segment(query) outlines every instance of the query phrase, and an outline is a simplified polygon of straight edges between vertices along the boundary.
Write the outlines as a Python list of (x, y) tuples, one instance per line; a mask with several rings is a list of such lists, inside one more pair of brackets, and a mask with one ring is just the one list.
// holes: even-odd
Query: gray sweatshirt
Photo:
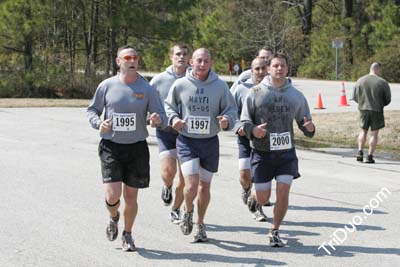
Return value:
[(252, 78), (252, 74), (251, 69), (249, 69), (244, 71), (238, 76), (238, 77), (232, 85), (230, 89), (232, 93), (234, 90), (235, 92), (235, 88), (240, 84)]
[(109, 78), (100, 83), (87, 109), (87, 115), (90, 123), (93, 128), (98, 129), (102, 120), (100, 117), (104, 110), (104, 120), (112, 118), (112, 132), (101, 134), (101, 138), (110, 140), (116, 143), (125, 144), (135, 143), (144, 140), (148, 137), (147, 124), (147, 112), (153, 113), (155, 112), (160, 115), (162, 122), (160, 127), (166, 127), (167, 120), (164, 109), (155, 89), (143, 78), (139, 76), (136, 81), (130, 84), (126, 84), (120, 81), (118, 73), (117, 75)]
[(233, 129), (237, 116), (237, 107), (227, 85), (223, 80), (219, 79), (218, 75), (211, 70), (206, 81), (197, 80), (191, 73), (193, 68), (188, 68), (185, 77), (179, 79), (174, 82), (164, 103), (165, 108), (168, 118), (169, 125), (172, 125), (174, 118), (182, 119), (186, 122), (185, 126), (180, 132), (183, 136), (194, 138), (209, 138), (215, 136), (221, 130), (218, 119), (216, 117), (221, 115), (227, 118), (229, 122), (228, 130)]
[[(245, 100), (241, 115), (241, 121), (247, 136), (251, 141), (252, 148), (262, 151), (282, 151), (289, 150), (295, 147), (293, 127), (293, 121), (295, 120), (299, 128), (303, 132), (305, 136), (312, 137), (315, 132), (308, 132), (304, 126), (304, 116), (310, 121), (312, 120), (308, 104), (303, 94), (292, 86), (290, 82), (286, 81), (285, 85), (281, 88), (277, 88), (272, 85), (270, 81), (270, 77), (266, 76), (261, 83), (251, 88), (249, 93)], [(254, 127), (266, 122), (267, 124), (267, 133), (265, 137), (260, 139), (253, 136), (252, 133)]]
[(236, 122), (235, 126), (232, 131), (236, 134), (238, 130), (241, 126), (240, 120), (240, 116), (242, 111), (243, 103), (247, 95), (250, 90), (249, 89), (255, 85), (251, 77), (248, 80), (244, 81), (239, 81), (238, 85), (235, 87), (231, 87), (231, 89), (230, 90), (233, 96), (238, 109), (238, 118)]
[[(165, 71), (161, 73), (156, 75), (151, 79), (150, 84), (151, 85), (157, 90), (160, 97), (161, 102), (164, 103), (164, 101), (167, 97), (170, 89), (173, 83), (178, 79), (185, 76), (185, 71), (182, 75), (178, 75), (174, 72), (172, 64), (168, 67), (167, 67)], [(171, 127), (172, 126), (167, 126), (163, 131), (172, 133), (176, 133), (178, 132)]]

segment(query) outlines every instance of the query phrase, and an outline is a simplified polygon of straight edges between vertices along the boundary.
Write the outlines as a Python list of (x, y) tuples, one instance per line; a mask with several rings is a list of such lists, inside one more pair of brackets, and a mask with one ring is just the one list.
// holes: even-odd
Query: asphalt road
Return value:
[[(400, 205), (400, 163), (377, 158), (377, 163), (372, 165), (357, 163), (353, 156), (354, 151), (337, 151), (333, 153), (322, 153), (310, 151), (298, 151), (302, 177), (294, 182), (291, 192), (290, 207), (281, 230), (281, 235), (288, 245), (283, 248), (269, 248), (267, 235), (271, 220), (263, 223), (254, 221), (240, 198), (240, 186), (238, 180), (236, 139), (231, 133), (220, 134), (221, 152), (220, 170), (212, 182), (212, 198), (206, 219), (210, 241), (202, 244), (192, 243), (193, 236), (183, 236), (178, 227), (169, 222), (169, 208), (163, 206), (160, 196), (162, 182), (159, 173), (158, 151), (153, 130), (150, 130), (151, 176), (150, 188), (139, 191), (139, 211), (133, 233), (139, 251), (132, 253), (123, 253), (120, 249), (120, 238), (113, 242), (106, 241), (105, 230), (107, 218), (100, 175), (100, 165), (97, 155), (98, 133), (90, 127), (83, 108), (30, 108), (24, 109), (0, 109), (1, 128), (0, 133), (0, 196), (0, 266), (231, 266), (400, 266), (399, 222)], [(265, 213), (271, 218), (272, 207), (265, 207)], [(329, 247), (328, 241), (336, 248)]]

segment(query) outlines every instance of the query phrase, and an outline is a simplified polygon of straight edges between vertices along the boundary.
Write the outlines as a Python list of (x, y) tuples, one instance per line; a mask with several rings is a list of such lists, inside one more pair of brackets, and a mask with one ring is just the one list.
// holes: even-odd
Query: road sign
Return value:
[(338, 80), (338, 70), (339, 72), (338, 67), (338, 49), (343, 48), (343, 42), (340, 38), (336, 38), (332, 40), (332, 47), (335, 48), (336, 52), (336, 63), (335, 67), (336, 75), (336, 80)]
[(332, 40), (332, 48), (343, 48), (343, 41), (341, 39), (337, 38), (336, 38)]

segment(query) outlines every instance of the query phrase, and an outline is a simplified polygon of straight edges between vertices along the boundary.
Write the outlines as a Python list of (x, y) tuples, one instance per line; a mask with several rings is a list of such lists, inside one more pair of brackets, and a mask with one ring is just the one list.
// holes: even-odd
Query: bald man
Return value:
[(188, 235), (192, 232), (193, 224), (194, 201), (197, 196), (197, 215), (194, 238), (194, 242), (207, 242), (207, 237), (204, 219), (210, 199), (210, 186), (214, 173), (218, 172), (219, 158), (219, 145), (218, 134), (221, 130), (230, 130), (234, 127), (237, 116), (237, 107), (226, 83), (211, 69), (212, 63), (210, 52), (204, 48), (199, 48), (194, 52), (190, 61), (191, 67), (187, 69), (185, 77), (176, 80), (171, 87), (167, 97), (164, 102), (169, 125), (179, 132), (176, 143), (177, 155), (185, 181), (184, 194), (185, 207), (180, 226), (184, 235)]
[(383, 110), (391, 101), (391, 93), (389, 85), (387, 81), (380, 77), (382, 71), (380, 63), (374, 62), (370, 67), (370, 73), (360, 78), (355, 85), (352, 98), (358, 105), (360, 117), (360, 124), (361, 130), (358, 139), (358, 153), (356, 156), (356, 160), (363, 163), (363, 149), (367, 139), (368, 130), (371, 129), (369, 143), (368, 154), (365, 163), (376, 163), (373, 157), (378, 141), (378, 136), (379, 130), (385, 127), (384, 113)]

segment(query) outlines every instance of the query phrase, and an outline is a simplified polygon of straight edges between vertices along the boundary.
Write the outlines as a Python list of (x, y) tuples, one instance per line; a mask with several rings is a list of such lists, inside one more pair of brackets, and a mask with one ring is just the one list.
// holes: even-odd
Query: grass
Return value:
[[(295, 132), (297, 144), (305, 148), (321, 148), (325, 147), (346, 148), (357, 148), (357, 139), (360, 131), (359, 124), (359, 116), (358, 112), (348, 112), (344, 113), (332, 113), (312, 114), (314, 123), (316, 126), (316, 135), (311, 139), (306, 137), (296, 128)], [(400, 111), (394, 110), (396, 111), (385, 111), (385, 128), (379, 131), (377, 153), (383, 153), (393, 159), (400, 160)]]
[[(306, 137), (295, 127), (295, 132), (297, 145), (304, 148), (324, 148), (328, 147), (341, 148), (357, 148), (357, 139), (359, 132), (358, 112), (347, 112), (343, 113), (330, 113), (312, 114), (314, 122), (316, 126), (316, 135), (311, 139)], [(400, 160), (400, 111), (385, 111), (385, 115), (386, 127), (379, 132), (379, 139), (377, 149), (377, 153), (383, 153), (396, 160)], [(0, 98), (0, 108), (15, 108), (44, 107), (75, 107), (84, 108), (88, 106), (90, 100), (80, 99), (51, 99), (31, 98), (27, 99), (21, 98), (16, 98), (10, 99), (4, 98)]]

